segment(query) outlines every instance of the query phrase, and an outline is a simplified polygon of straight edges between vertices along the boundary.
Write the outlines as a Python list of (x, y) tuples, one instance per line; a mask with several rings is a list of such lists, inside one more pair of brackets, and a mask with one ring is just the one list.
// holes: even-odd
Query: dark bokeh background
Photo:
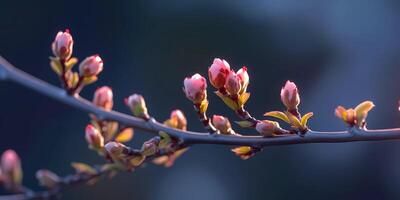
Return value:
[[(260, 117), (264, 111), (283, 109), (278, 97), (280, 88), (287, 79), (295, 81), (300, 88), (302, 97), (301, 111), (313, 111), (315, 116), (309, 124), (316, 130), (344, 130), (343, 124), (332, 114), (338, 104), (353, 106), (366, 99), (373, 100), (377, 106), (369, 117), (369, 128), (395, 127), (400, 125), (397, 103), (400, 93), (399, 67), (400, 63), (400, 2), (393, 0), (341, 0), (331, 1), (309, 0), (229, 1), (99, 1), (34, 1), (0, 0), (0, 54), (20, 68), (42, 79), (58, 85), (57, 79), (48, 66), (51, 42), (59, 29), (70, 28), (75, 40), (74, 55), (81, 58), (98, 52), (105, 61), (105, 69), (96, 86), (89, 86), (82, 95), (89, 98), (96, 87), (106, 84), (114, 88), (116, 109), (126, 111), (122, 103), (123, 98), (134, 92), (143, 94), (154, 117), (160, 120), (167, 118), (171, 109), (179, 108), (185, 110), (192, 130), (202, 130), (181, 90), (183, 78), (196, 72), (205, 74), (214, 57), (226, 58), (234, 69), (246, 64), (250, 72), (252, 97), (248, 104), (248, 110)], [(194, 200), (219, 199), (400, 199), (400, 146), (398, 142), (364, 142), (366, 143), (293, 145), (267, 148), (253, 159), (243, 161), (234, 156), (226, 146), (206, 145), (195, 146), (170, 169), (150, 165), (132, 174), (123, 174), (92, 187), (77, 188), (65, 194), (64, 199), (146, 199), (165, 200), (188, 199)], [(78, 161), (93, 163), (103, 162), (93, 152), (87, 150), (83, 130), (88, 120), (86, 114), (15, 84), (3, 81), (0, 85), (0, 152), (11, 147), (22, 156), (25, 183), (36, 188), (35, 171), (42, 168), (48, 168), (60, 174), (72, 173), (69, 162)], [(234, 117), (214, 95), (210, 95), (210, 112)], [(137, 132), (136, 141), (142, 140), (147, 135)]]

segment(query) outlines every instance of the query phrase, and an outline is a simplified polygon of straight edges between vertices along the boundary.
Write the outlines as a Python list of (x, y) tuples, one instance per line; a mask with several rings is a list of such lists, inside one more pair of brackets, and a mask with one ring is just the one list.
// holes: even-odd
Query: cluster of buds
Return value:
[[(180, 150), (175, 151), (171, 151), (176, 145), (179, 141), (175, 138), (171, 138), (167, 133), (161, 131), (159, 134), (160, 136), (160, 140), (158, 144), (158, 149), (161, 150), (165, 151), (169, 151), (173, 152), (170, 154), (161, 156), (156, 158), (152, 161), (153, 163), (158, 165), (162, 165), (165, 167), (170, 167), (174, 164), (175, 160), (188, 150), (188, 148), (178, 149)], [(169, 127), (178, 129), (186, 131), (187, 127), (187, 120), (184, 114), (181, 110), (173, 110), (170, 115), (170, 118), (165, 121), (164, 124)]]
[(368, 115), (368, 113), (375, 105), (370, 101), (364, 101), (358, 105), (354, 108), (346, 109), (342, 106), (338, 106), (335, 110), (335, 115), (339, 118), (343, 120), (349, 127), (351, 127), (355, 126), (359, 128), (365, 128), (366, 124), (366, 119)]
[(73, 47), (74, 42), (69, 30), (63, 31), (58, 32), (52, 44), (52, 49), (54, 57), (50, 57), (51, 61), (50, 64), (53, 70), (60, 78), (64, 87), (70, 94), (79, 93), (83, 86), (93, 83), (97, 80), (97, 76), (103, 69), (103, 62), (101, 58), (97, 55), (90, 56), (85, 59), (80, 63), (79, 68), (79, 73), (72, 71), (73, 66), (78, 62), (77, 58), (72, 57)]
[(231, 96), (241, 95), (246, 92), (249, 81), (249, 76), (247, 72), (247, 68), (243, 67), (236, 72), (230, 69), (230, 66), (227, 61), (219, 58), (215, 58), (212, 65), (209, 68), (208, 73), (211, 84), (218, 90), (224, 93), (227, 91)]
[(4, 185), (7, 189), (14, 190), (19, 190), (22, 180), (22, 171), (20, 158), (14, 150), (7, 150), (2, 154), (1, 158), (0, 167), (0, 183), (4, 184)]
[(133, 115), (136, 117), (142, 118), (147, 120), (148, 118), (149, 120), (149, 116), (145, 101), (142, 95), (136, 94), (134, 94), (125, 99), (125, 103), (130, 109)]

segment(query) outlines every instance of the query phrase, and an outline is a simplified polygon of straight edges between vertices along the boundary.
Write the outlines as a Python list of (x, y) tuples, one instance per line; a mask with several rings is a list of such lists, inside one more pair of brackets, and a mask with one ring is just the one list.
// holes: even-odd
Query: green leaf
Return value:
[(98, 77), (96, 76), (91, 76), (89, 77), (84, 77), (83, 79), (83, 83), (86, 85), (88, 85), (97, 81)]
[(129, 161), (132, 165), (136, 167), (141, 165), (144, 161), (146, 157), (143, 155), (135, 155), (134, 157), (129, 160)]
[(79, 81), (79, 74), (76, 72), (74, 72), (71, 81), (70, 79), (71, 83), (71, 87), (74, 88), (76, 87)]
[(67, 61), (65, 63), (66, 71), (71, 70), (74, 65), (78, 62), (78, 59), (74, 57), (71, 58)]
[(240, 126), (240, 127), (244, 128), (248, 128), (253, 126), (254, 124), (252, 122), (246, 121), (236, 121), (234, 122)]
[(50, 64), (52, 69), (57, 75), (61, 76), (62, 72), (62, 66), (59, 60), (55, 58), (52, 58), (51, 56), (50, 60), (51, 58)]
[(80, 173), (92, 175), (97, 173), (96, 169), (95, 169), (89, 165), (84, 163), (74, 162), (70, 164), (72, 165), (71, 166), (75, 169), (77, 173)]
[(250, 96), (250, 93), (244, 93), (240, 95), (238, 99), (238, 104), (240, 107), (244, 105), (245, 105), (245, 103), (249, 100)]
[(235, 111), (239, 109), (241, 107), (238, 104), (229, 97), (228, 96), (224, 96), (223, 94), (218, 91), (216, 91), (215, 94), (222, 99), (225, 104), (230, 108)]
[(162, 131), (160, 131), (159, 134), (161, 138), (161, 139), (158, 145), (160, 149), (161, 148), (165, 148), (171, 143), (171, 139), (169, 135), (166, 133)]
[(307, 127), (307, 123), (309, 119), (314, 115), (312, 114), (314, 113), (310, 112), (306, 114), (301, 118), (301, 124), (303, 128), (306, 128)]
[(291, 125), (296, 128), (302, 128), (302, 126), (300, 120), (295, 116), (289, 112), (286, 112), (286, 116), (287, 116), (289, 120)]
[(134, 133), (133, 128), (126, 128), (124, 129), (119, 133), (115, 139), (117, 142), (121, 142), (121, 143), (130, 141), (133, 137)]
[(201, 102), (200, 107), (200, 113), (205, 113), (207, 111), (208, 107), (209, 104), (207, 100), (205, 100)]
[(270, 111), (272, 112), (268, 112), (263, 115), (265, 116), (274, 117), (282, 120), (285, 121), (285, 122), (290, 124), (291, 122), (288, 117), (284, 112), (276, 111)]
[(241, 155), (249, 153), (252, 149), (252, 147), (248, 146), (242, 146), (238, 147), (231, 149), (231, 151), (238, 155)]

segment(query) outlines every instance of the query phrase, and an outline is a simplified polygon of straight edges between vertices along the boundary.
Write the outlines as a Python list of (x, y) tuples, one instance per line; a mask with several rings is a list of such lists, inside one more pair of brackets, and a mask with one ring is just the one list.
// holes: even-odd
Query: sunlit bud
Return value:
[(145, 101), (142, 95), (136, 94), (134, 94), (125, 99), (125, 103), (131, 110), (134, 116), (144, 118), (149, 118), (148, 113)]
[(103, 147), (104, 147), (104, 138), (101, 134), (99, 130), (92, 125), (90, 124), (86, 126), (85, 133), (85, 138), (88, 143), (91, 147), (95, 149), (99, 149)]
[(230, 67), (228, 63), (224, 60), (219, 58), (215, 58), (212, 65), (209, 68), (208, 73), (210, 81), (213, 86), (218, 89), (224, 87), (226, 80), (227, 77), (230, 71)]
[(354, 108), (355, 115), (357, 123), (357, 124), (359, 127), (363, 127), (364, 126), (366, 122), (365, 121), (368, 115), (368, 112), (374, 108), (375, 106), (372, 101), (364, 101)]
[(80, 63), (79, 68), (80, 75), (85, 77), (89, 77), (98, 75), (103, 69), (103, 62), (100, 56), (98, 55), (94, 55), (86, 58)]
[(6, 183), (12, 185), (18, 185), (21, 183), (22, 179), (22, 175), (21, 162), (19, 157), (15, 151), (13, 150), (7, 150), (2, 154), (1, 161), (1, 165), (2, 173)]
[(299, 104), (300, 102), (300, 98), (297, 87), (294, 82), (292, 82), (288, 80), (285, 85), (281, 90), (281, 95), (280, 93), (281, 99), (281, 100), (288, 110), (295, 110)]
[(177, 109), (171, 112), (170, 118), (174, 123), (175, 121), (176, 126), (175, 128), (183, 130), (186, 130), (187, 128), (187, 120), (183, 112), (182, 111)]
[(277, 122), (266, 120), (262, 121), (261, 121), (256, 124), (256, 128), (257, 132), (258, 132), (265, 137), (271, 137), (275, 135), (280, 134), (282, 133), (282, 129), (280, 127), (278, 122)]
[(61, 58), (59, 59), (67, 60), (71, 57), (73, 49), (73, 39), (69, 32), (68, 28), (65, 32), (59, 31), (61, 32), (58, 32), (52, 44), (52, 49), (53, 53), (55, 56)]
[(146, 156), (150, 156), (156, 153), (158, 149), (159, 148), (157, 148), (160, 141), (158, 140), (160, 139), (156, 139), (155, 138), (151, 139), (143, 143), (141, 150), (142, 151), (142, 155)]
[(113, 93), (111, 88), (106, 86), (104, 86), (99, 88), (95, 91), (95, 92), (93, 100), (93, 103), (97, 106), (102, 108), (106, 110), (111, 110), (113, 106)]
[(199, 74), (196, 74), (191, 77), (188, 77), (184, 79), (184, 91), (188, 99), (190, 99), (193, 103), (198, 104), (205, 100), (207, 96), (206, 90), (207, 86), (206, 79)]
[(243, 67), (236, 72), (236, 73), (240, 80), (241, 86), (241, 91), (238, 93), (242, 93), (241, 94), (245, 92), (246, 92), (246, 90), (249, 84), (249, 76), (247, 70), (247, 69), (244, 65)]
[(42, 170), (38, 170), (36, 173), (36, 177), (38, 180), (40, 185), (41, 185), (48, 188), (53, 188), (58, 185), (58, 184), (60, 181), (60, 177), (51, 171), (43, 169)]
[(219, 130), (221, 133), (226, 134), (230, 134), (232, 131), (231, 127), (231, 123), (229, 122), (228, 118), (218, 115), (213, 115), (212, 120), (212, 122), (215, 128)]
[(230, 93), (228, 94), (234, 95), (239, 93), (241, 89), (241, 81), (239, 77), (234, 71), (230, 71), (229, 76), (228, 74), (227, 79), (225, 85), (226, 90)]
[(122, 156), (124, 151), (127, 147), (126, 146), (118, 142), (110, 142), (105, 145), (106, 152), (107, 151), (112, 157), (116, 157), (117, 158), (121, 156), (121, 154)]
[(242, 160), (246, 160), (252, 157), (258, 152), (262, 149), (258, 148), (255, 148), (250, 146), (241, 146), (237, 147), (230, 150), (235, 153), (235, 155), (239, 156)]

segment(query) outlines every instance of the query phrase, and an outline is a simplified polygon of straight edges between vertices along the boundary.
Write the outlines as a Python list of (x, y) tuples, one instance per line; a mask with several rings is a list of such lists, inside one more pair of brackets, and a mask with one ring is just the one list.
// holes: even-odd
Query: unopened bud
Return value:
[(190, 99), (193, 103), (198, 104), (199, 104), (204, 101), (207, 97), (206, 89), (207, 87), (206, 79), (199, 74), (196, 74), (191, 77), (188, 77), (184, 79), (184, 91), (188, 99)]
[(213, 115), (212, 122), (215, 128), (217, 128), (221, 133), (226, 134), (230, 134), (232, 131), (231, 127), (231, 123), (229, 122), (228, 118), (218, 115)]
[(249, 76), (247, 70), (247, 69), (244, 65), (243, 67), (236, 72), (236, 73), (240, 80), (241, 86), (241, 91), (239, 93), (241, 94), (245, 92), (246, 92), (247, 88), (249, 84)]
[(105, 145), (105, 147), (106, 151), (113, 157), (117, 158), (121, 157), (121, 154), (122, 156), (124, 151), (127, 147), (126, 146), (120, 143), (116, 142), (110, 142)]
[(5, 180), (6, 184), (13, 185), (18, 185), (21, 183), (22, 179), (22, 175), (21, 162), (19, 157), (15, 151), (13, 150), (7, 150), (2, 154), (1, 161), (1, 166), (3, 176)]
[(100, 56), (98, 55), (94, 55), (84, 59), (80, 64), (79, 69), (80, 75), (86, 77), (97, 76), (103, 69), (103, 62)]
[(217, 58), (215, 58), (212, 65), (210, 67), (208, 71), (209, 78), (211, 83), (215, 88), (219, 89), (223, 87), (224, 87), (227, 77), (230, 71), (230, 66), (225, 60)]
[(277, 122), (266, 120), (262, 121), (261, 121), (256, 124), (256, 128), (257, 132), (258, 132), (265, 137), (271, 137), (275, 135), (280, 134), (282, 133), (282, 129), (280, 127), (278, 122)]
[(99, 130), (92, 125), (90, 124), (86, 126), (85, 132), (85, 136), (86, 140), (91, 147), (95, 149), (99, 149), (104, 147), (104, 138), (101, 134)]
[(235, 95), (239, 93), (241, 89), (241, 81), (239, 77), (234, 71), (230, 71), (230, 72), (227, 78), (225, 85), (226, 90), (232, 95)]
[(71, 57), (73, 49), (73, 39), (69, 32), (68, 28), (65, 32), (59, 31), (56, 36), (55, 39), (52, 44), (52, 49), (53, 53), (55, 56), (61, 58), (59, 59), (67, 60)]
[(93, 103), (97, 106), (102, 108), (106, 110), (111, 110), (113, 106), (113, 93), (111, 88), (106, 86), (104, 86), (97, 89), (94, 94)]
[(297, 87), (294, 82), (292, 82), (288, 80), (285, 85), (281, 90), (281, 95), (280, 93), (282, 103), (285, 105), (288, 110), (296, 110), (300, 102), (300, 98)]
[(134, 116), (147, 119), (149, 117), (145, 101), (142, 95), (136, 94), (134, 94), (125, 99), (125, 103), (131, 110)]
[(40, 185), (41, 185), (48, 188), (53, 188), (58, 185), (60, 181), (60, 177), (51, 171), (43, 169), (42, 170), (38, 170), (36, 173), (36, 177), (38, 180)]
[(159, 140), (154, 138), (152, 139), (151, 139), (143, 143), (141, 150), (142, 151), (142, 155), (146, 156), (150, 156), (156, 153), (158, 149), (157, 147), (158, 147)]
[(177, 126), (173, 128), (175, 128), (183, 130), (186, 130), (187, 128), (187, 120), (183, 112), (182, 111), (177, 109), (177, 110), (172, 111), (170, 117), (171, 120), (175, 122), (173, 123)]

